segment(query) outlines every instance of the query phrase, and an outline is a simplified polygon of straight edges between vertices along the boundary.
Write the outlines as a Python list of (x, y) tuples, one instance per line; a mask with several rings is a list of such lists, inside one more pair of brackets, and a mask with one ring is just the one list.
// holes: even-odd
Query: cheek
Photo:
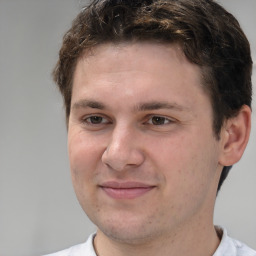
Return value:
[(83, 132), (79, 132), (70, 129), (68, 136), (68, 148), (70, 163), (71, 176), (74, 189), (79, 202), (85, 212), (88, 212), (88, 208), (90, 209), (92, 201), (96, 201), (95, 198), (95, 191), (94, 180), (98, 170), (101, 169), (97, 166), (101, 164), (101, 148), (95, 139), (89, 138)]
[(97, 168), (96, 167), (101, 161), (101, 157), (103, 149), (100, 142), (98, 143), (97, 139), (86, 136), (83, 132), (75, 131), (70, 130), (68, 137), (68, 149), (72, 178), (75, 179), (80, 177), (92, 175)]
[(190, 132), (188, 135), (171, 137), (160, 143), (156, 143), (154, 152), (150, 153), (155, 155), (152, 157), (157, 165), (159, 170), (162, 170), (168, 190), (171, 193), (175, 193), (179, 190), (181, 194), (188, 193), (201, 193), (206, 187), (208, 182), (211, 182), (216, 170), (217, 162), (217, 152), (215, 146), (214, 139), (201, 132), (195, 133)]

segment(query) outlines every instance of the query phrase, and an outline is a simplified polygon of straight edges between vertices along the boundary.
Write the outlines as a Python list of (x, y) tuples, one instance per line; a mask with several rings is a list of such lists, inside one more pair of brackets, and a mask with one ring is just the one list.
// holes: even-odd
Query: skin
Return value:
[[(70, 115), (68, 127), (68, 145), (72, 179), (76, 194), (83, 209), (98, 229), (94, 244), (99, 255), (202, 255), (212, 255), (220, 242), (213, 225), (213, 212), (218, 182), (223, 165), (237, 161), (248, 140), (248, 129), (237, 136), (239, 130), (233, 121), (225, 122), (218, 141), (212, 130), (213, 114), (209, 98), (202, 87), (200, 68), (186, 60), (178, 45), (167, 45), (152, 43), (124, 43), (118, 45), (106, 44), (95, 47), (78, 61), (74, 76)], [(249, 109), (245, 108), (237, 118), (249, 127)], [(245, 143), (236, 152), (234, 144), (239, 139)]]

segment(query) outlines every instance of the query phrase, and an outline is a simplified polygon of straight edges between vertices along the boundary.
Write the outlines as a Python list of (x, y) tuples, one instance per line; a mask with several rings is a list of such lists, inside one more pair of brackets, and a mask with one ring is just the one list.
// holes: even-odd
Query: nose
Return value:
[(109, 142), (102, 156), (102, 162), (108, 166), (112, 169), (116, 171), (124, 171), (129, 169), (133, 167), (137, 167), (141, 165), (144, 161), (145, 157), (142, 148), (142, 144), (138, 140), (138, 134), (134, 130), (121, 127), (116, 127), (113, 131), (110, 138)]

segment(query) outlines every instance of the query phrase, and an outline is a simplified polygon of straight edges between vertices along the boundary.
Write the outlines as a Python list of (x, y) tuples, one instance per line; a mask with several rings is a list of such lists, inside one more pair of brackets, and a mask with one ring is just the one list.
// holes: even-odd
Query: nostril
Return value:
[(124, 157), (117, 153), (113, 154), (113, 152), (108, 151), (110, 150), (105, 150), (102, 156), (102, 162), (109, 168), (117, 171), (121, 171), (125, 168), (127, 161)]
[(117, 171), (121, 171), (135, 167), (143, 163), (144, 159), (143, 149), (138, 136), (137, 130), (127, 124), (123, 122), (119, 122), (112, 131), (110, 138), (105, 147), (105, 149), (102, 155), (102, 162), (112, 169)]
[(132, 167), (136, 167), (140, 165), (144, 162), (144, 156), (142, 152), (135, 147), (131, 147), (113, 148), (108, 147), (103, 153), (102, 157), (102, 161), (105, 165), (114, 170), (118, 171), (122, 171)]

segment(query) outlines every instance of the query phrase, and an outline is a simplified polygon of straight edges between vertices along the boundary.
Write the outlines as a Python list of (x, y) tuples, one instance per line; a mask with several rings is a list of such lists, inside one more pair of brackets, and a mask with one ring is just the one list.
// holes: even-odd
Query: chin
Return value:
[(155, 222), (146, 222), (144, 218), (144, 220), (140, 220), (134, 217), (129, 219), (123, 217), (122, 219), (112, 218), (108, 220), (106, 219), (101, 221), (100, 223), (94, 222), (101, 232), (106, 236), (112, 240), (120, 243), (129, 244), (140, 244), (146, 242), (150, 240), (154, 237), (159, 235), (162, 232), (156, 232), (152, 224)]
[(117, 227), (117, 228), (108, 229), (102, 230), (100, 231), (106, 236), (112, 240), (120, 243), (133, 245), (140, 244), (144, 242), (146, 243), (147, 242), (153, 238), (153, 236), (151, 232), (147, 232), (146, 230), (140, 230), (136, 229), (132, 230), (133, 229), (125, 230), (121, 229)]

